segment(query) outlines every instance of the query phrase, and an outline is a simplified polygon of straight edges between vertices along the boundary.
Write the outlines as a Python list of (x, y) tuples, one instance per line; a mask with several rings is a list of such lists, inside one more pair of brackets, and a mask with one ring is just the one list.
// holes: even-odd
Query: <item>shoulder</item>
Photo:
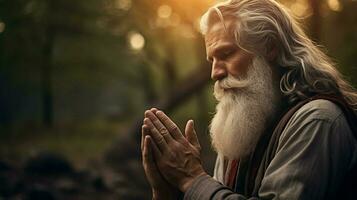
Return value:
[(322, 99), (317, 99), (319, 100), (314, 100), (309, 102), (304, 105), (299, 109), (297, 111), (292, 117), (290, 120), (290, 123), (298, 121), (303, 121), (308, 122), (314, 120), (322, 120), (327, 122), (331, 122), (331, 123), (343, 115), (343, 113), (341, 109), (334, 103), (330, 101)]
[[(323, 138), (330, 138), (340, 137), (345, 134), (345, 138), (349, 138), (352, 134), (351, 130), (348, 124), (347, 120), (342, 111), (336, 104), (328, 100), (318, 99), (307, 103), (297, 110), (289, 120), (284, 129), (280, 137), (280, 142), (283, 142), (293, 138), (306, 140), (308, 138), (310, 139), (314, 137), (322, 139)], [(341, 134), (338, 132), (344, 132)]]
[[(324, 195), (333, 194), (336, 190), (348, 170), (352, 168), (357, 161), (357, 142), (354, 138), (343, 112), (339, 106), (328, 100), (314, 100), (307, 103), (295, 112), (286, 125), (280, 137), (272, 143), (273, 152), (275, 153), (265, 173), (265, 187), (281, 187), (288, 194), (295, 194), (302, 198), (321, 199)], [(290, 190), (293, 183), (294, 185), (294, 191)]]

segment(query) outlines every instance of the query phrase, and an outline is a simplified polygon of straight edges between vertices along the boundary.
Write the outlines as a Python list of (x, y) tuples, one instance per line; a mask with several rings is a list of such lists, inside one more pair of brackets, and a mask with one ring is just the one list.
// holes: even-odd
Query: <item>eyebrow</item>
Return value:
[[(211, 55), (213, 55), (218, 54), (218, 53), (226, 50), (229, 49), (237, 47), (238, 48), (235, 44), (229, 43), (225, 44), (223, 44), (213, 49), (213, 52), (212, 50)], [(210, 57), (208, 54), (206, 58), (209, 62), (210, 61)]]

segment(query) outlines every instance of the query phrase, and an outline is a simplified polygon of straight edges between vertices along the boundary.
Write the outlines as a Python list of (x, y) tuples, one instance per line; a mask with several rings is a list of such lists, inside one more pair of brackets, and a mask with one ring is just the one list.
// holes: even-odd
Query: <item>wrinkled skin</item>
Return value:
[(150, 131), (147, 126), (143, 125), (142, 128), (142, 137), (141, 144), (142, 158), (142, 162), (147, 179), (151, 187), (153, 196), (153, 199), (158, 200), (166, 200), (177, 199), (179, 193), (178, 189), (175, 188), (163, 178), (158, 169), (154, 159), (152, 149), (154, 145), (155, 145), (149, 135), (149, 131)]
[(196, 133), (193, 126), (193, 121), (189, 120), (186, 126), (185, 133), (185, 137), (175, 123), (161, 111), (156, 109), (146, 110), (143, 128), (143, 136), (142, 140), (143, 164), (147, 178), (153, 189), (154, 197), (156, 192), (158, 195), (158, 199), (170, 193), (177, 192), (178, 189), (184, 192), (189, 188), (197, 177), (207, 174), (202, 167), (200, 156), (200, 145), (198, 141)]

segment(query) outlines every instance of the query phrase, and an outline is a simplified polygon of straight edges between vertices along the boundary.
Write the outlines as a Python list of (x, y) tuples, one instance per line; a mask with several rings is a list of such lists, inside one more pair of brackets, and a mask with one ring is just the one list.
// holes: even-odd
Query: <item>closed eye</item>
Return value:
[(218, 47), (214, 49), (210, 55), (208, 55), (207, 60), (208, 62), (212, 63), (214, 59), (223, 60), (230, 58), (231, 56), (235, 54), (235, 53), (238, 49), (236, 45), (232, 45), (231, 43), (227, 45), (223, 45)]
[(231, 49), (230, 50), (226, 50), (221, 53), (220, 53), (219, 57), (222, 59), (226, 59), (233, 55), (235, 51), (236, 50)]

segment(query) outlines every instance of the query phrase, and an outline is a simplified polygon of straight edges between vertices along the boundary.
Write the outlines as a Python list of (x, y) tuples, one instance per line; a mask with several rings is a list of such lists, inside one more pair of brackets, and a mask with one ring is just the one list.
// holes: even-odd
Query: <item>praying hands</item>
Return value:
[(175, 123), (166, 115), (162, 112), (154, 108), (145, 112), (145, 117), (143, 122), (141, 147), (143, 160), (143, 166), (148, 180), (152, 188), (153, 195), (153, 199), (176, 199), (180, 189), (180, 191), (185, 192), (197, 177), (206, 174), (202, 166), (200, 156), (200, 150), (201, 148), (194, 128), (193, 119), (187, 122), (184, 136)]

